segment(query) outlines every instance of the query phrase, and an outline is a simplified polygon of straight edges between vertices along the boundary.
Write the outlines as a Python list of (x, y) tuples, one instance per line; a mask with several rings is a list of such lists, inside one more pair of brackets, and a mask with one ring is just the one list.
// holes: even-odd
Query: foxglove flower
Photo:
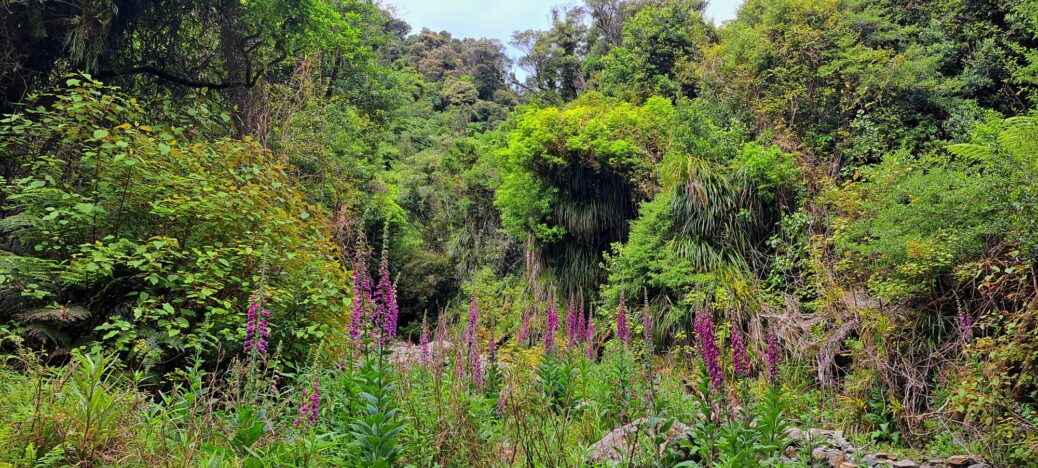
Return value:
[(266, 355), (269, 338), (269, 320), (271, 313), (265, 309), (261, 313), (261, 318), (257, 324), (257, 333), (259, 337), (256, 349), (262, 355)]
[(594, 344), (594, 340), (595, 330), (593, 321), (589, 310), (588, 315), (586, 333), (585, 335), (588, 342), (588, 349), (587, 347), (588, 358), (592, 361), (594, 361), (596, 354)]
[(474, 343), (470, 352), (471, 366), (471, 376), (473, 385), (478, 392), (482, 392), (483, 388), (483, 375), (481, 358), (477, 348)]
[(544, 340), (545, 353), (553, 351), (555, 347), (555, 331), (558, 325), (558, 315), (554, 304), (552, 300), (547, 307), (546, 328)]
[(653, 343), (653, 326), (652, 319), (649, 306), (647, 300), (645, 301), (643, 308), (643, 312), (642, 316), (643, 326), (645, 334), (645, 338), (648, 345), (651, 350)]
[(582, 306), (581, 305), (578, 315), (578, 319), (576, 337), (576, 341), (584, 341), (586, 338), (586, 321)]
[(254, 342), (256, 335), (256, 318), (260, 305), (256, 302), (252, 302), (247, 310), (245, 339), (243, 343), (244, 352), (249, 352), (255, 347)]
[(971, 316), (967, 312), (960, 308), (958, 315), (958, 322), (961, 334), (963, 341), (969, 342), (972, 337), (972, 330), (973, 320)]
[(472, 345), (474, 342), (476, 330), (478, 322), (479, 314), (477, 301), (475, 296), (473, 296), (471, 301), (466, 330), (462, 342), (465, 345)]
[(782, 358), (782, 352), (778, 338), (773, 334), (771, 334), (768, 339), (768, 343), (766, 355), (766, 362), (768, 369), (769, 382), (775, 382), (779, 375), (779, 368)]
[(495, 339), (493, 330), (491, 330), (488, 342), (488, 350), (487, 354), (492, 360), (496, 356), (497, 344)]
[(702, 311), (697, 316), (694, 325), (697, 338), (697, 344), (701, 355), (706, 365), (710, 380), (715, 389), (720, 390), (723, 382), (723, 377), (719, 361), (719, 352), (716, 340), (714, 328), (711, 315), (707, 311)]
[(420, 337), (419, 344), (421, 355), (421, 361), (422, 365), (427, 366), (430, 364), (431, 358), (429, 343), (429, 332), (427, 323), (423, 319), (423, 326)]
[(517, 338), (518, 344), (520, 346), (525, 346), (529, 340), (530, 328), (530, 321), (531, 319), (529, 311), (524, 309), (521, 321), (521, 325), (519, 334)]
[(498, 396), (497, 407), (496, 407), (498, 415), (502, 417), (504, 416), (506, 407), (506, 400), (507, 398), (505, 389), (501, 389)]
[(567, 331), (567, 340), (569, 344), (576, 342), (577, 330), (577, 322), (575, 308), (571, 302), (567, 307), (566, 321)]
[(319, 393), (319, 381), (314, 380), (312, 384), (313, 390), (310, 396), (310, 408), (309, 418), (312, 426), (315, 422), (318, 415), (320, 398)]
[(618, 305), (616, 324), (617, 336), (624, 344), (630, 344), (631, 340), (631, 335), (628, 327), (626, 313), (626, 307), (624, 301), (624, 296), (621, 291), (619, 307)]
[(377, 328), (379, 333), (377, 339), (380, 345), (384, 345), (386, 340), (395, 337), (396, 331), (396, 316), (398, 312), (397, 307), (394, 288), (390, 277), (388, 256), (388, 252), (384, 247), (381, 264), (379, 270), (379, 280), (375, 296), (376, 323), (374, 324)]
[(736, 323), (732, 323), (732, 364), (735, 375), (741, 377), (748, 377), (750, 373), (748, 357), (744, 341), (744, 337), (742, 332)]
[(353, 298), (350, 320), (348, 324), (347, 329), (354, 347), (360, 347), (364, 333), (364, 324), (367, 318), (367, 308), (369, 301), (365, 293), (364, 285), (366, 281), (366, 266), (362, 256), (358, 254), (358, 260), (354, 263), (352, 294)]

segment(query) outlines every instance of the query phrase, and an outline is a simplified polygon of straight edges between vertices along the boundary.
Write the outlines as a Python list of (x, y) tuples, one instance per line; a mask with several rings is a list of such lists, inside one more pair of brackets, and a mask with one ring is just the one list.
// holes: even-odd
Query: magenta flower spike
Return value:
[(320, 398), (319, 393), (319, 381), (315, 380), (312, 382), (313, 390), (310, 396), (310, 412), (309, 416), (311, 425), (315, 423), (318, 415)]
[(567, 335), (567, 342), (571, 345), (577, 341), (577, 321), (575, 308), (571, 302), (567, 307), (566, 319)]
[(743, 334), (737, 323), (731, 323), (732, 335), (731, 339), (732, 343), (732, 364), (735, 375), (741, 377), (748, 377), (750, 374), (749, 362)]
[(547, 308), (546, 327), (544, 342), (545, 352), (547, 353), (553, 351), (555, 348), (555, 331), (558, 325), (558, 320), (559, 320), (557, 311), (553, 301), (550, 300)]
[(517, 337), (517, 341), (519, 346), (525, 346), (529, 340), (530, 328), (530, 321), (531, 319), (529, 311), (524, 309), (523, 315), (522, 315), (520, 331)]
[(589, 310), (588, 314), (587, 325), (585, 337), (588, 342), (588, 349), (587, 347), (588, 358), (592, 361), (594, 361), (596, 354), (594, 343), (595, 330), (593, 321)]
[(420, 337), (419, 344), (421, 355), (421, 361), (422, 365), (427, 366), (431, 363), (431, 356), (429, 344), (429, 331), (427, 323), (423, 319), (423, 326)]
[(361, 256), (358, 252), (358, 259), (354, 264), (352, 293), (353, 297), (350, 320), (347, 326), (347, 330), (354, 348), (361, 346), (364, 333), (364, 325), (366, 318), (367, 301), (364, 291), (365, 274), (366, 266)]
[(494, 332), (491, 328), (490, 335), (488, 341), (488, 350), (487, 354), (492, 360), (496, 356), (497, 344), (496, 340), (494, 336)]
[(584, 341), (586, 338), (586, 326), (587, 326), (584, 312), (583, 311), (583, 307), (582, 304), (578, 312), (578, 318), (576, 335), (575, 337), (577, 341)]
[(782, 359), (782, 353), (781, 346), (777, 337), (773, 334), (771, 334), (768, 339), (768, 343), (766, 355), (766, 362), (768, 369), (769, 382), (775, 382), (779, 375), (779, 369)]
[(477, 347), (473, 344), (470, 354), (471, 363), (472, 383), (477, 391), (482, 392), (483, 388), (483, 381), (482, 360)]
[(697, 338), (697, 345), (706, 365), (710, 380), (716, 390), (720, 390), (723, 382), (723, 375), (720, 367), (719, 358), (719, 352), (717, 344), (711, 314), (707, 311), (702, 311), (697, 315), (694, 326)]
[(653, 324), (650, 310), (647, 300), (644, 304), (642, 317), (643, 327), (645, 333), (645, 337), (646, 341), (651, 349), (653, 342)]
[(475, 341), (475, 335), (478, 322), (479, 314), (477, 300), (474, 294), (471, 300), (466, 330), (462, 342), (465, 345), (472, 345)]
[(256, 318), (260, 305), (256, 302), (252, 302), (247, 310), (246, 323), (246, 329), (245, 338), (243, 344), (243, 348), (245, 352), (249, 352), (255, 347), (254, 343), (256, 339)]
[(972, 331), (973, 319), (966, 310), (959, 309), (958, 316), (958, 323), (963, 341), (969, 342), (972, 337)]
[(624, 344), (630, 344), (631, 340), (631, 334), (627, 324), (626, 309), (623, 293), (621, 291), (620, 300), (617, 312), (616, 327), (617, 336)]

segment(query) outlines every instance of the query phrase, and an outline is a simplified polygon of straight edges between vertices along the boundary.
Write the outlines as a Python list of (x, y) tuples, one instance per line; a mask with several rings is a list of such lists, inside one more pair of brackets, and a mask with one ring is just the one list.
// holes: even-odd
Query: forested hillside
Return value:
[(745, 0), (733, 21), (706, 20), (704, 0), (584, 0), (543, 12), (551, 27), (513, 32), (510, 49), (496, 39), (458, 37), (403, 22), (391, 0), (0, 0), (0, 466), (834, 466), (1038, 466), (1038, 0)]

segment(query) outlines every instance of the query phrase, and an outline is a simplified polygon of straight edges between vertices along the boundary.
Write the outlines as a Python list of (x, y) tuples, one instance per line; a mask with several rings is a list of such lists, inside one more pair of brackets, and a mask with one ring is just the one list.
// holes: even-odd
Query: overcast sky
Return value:
[[(531, 29), (546, 29), (549, 25), (549, 14), (551, 7), (556, 5), (571, 6), (579, 3), (571, 0), (384, 0), (384, 2), (395, 6), (397, 15), (411, 25), (413, 34), (419, 32), (423, 27), (436, 31), (446, 30), (456, 37), (482, 37), (498, 39), (507, 46), (513, 31)], [(742, 0), (710, 0), (706, 12), (708, 18), (719, 24), (725, 20), (733, 18)], [(510, 48), (510, 52), (514, 59), (516, 52)]]

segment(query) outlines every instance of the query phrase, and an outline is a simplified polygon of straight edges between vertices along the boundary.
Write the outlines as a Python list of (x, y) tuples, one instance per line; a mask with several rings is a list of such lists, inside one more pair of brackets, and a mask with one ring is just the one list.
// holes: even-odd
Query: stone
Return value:
[(861, 462), (868, 467), (871, 467), (875, 466), (878, 462), (875, 456), (870, 454), (867, 454), (862, 457)]
[(985, 464), (987, 463), (975, 463), (971, 465), (968, 466), (968, 468), (991, 468), (991, 465)]
[(956, 455), (950, 457), (946, 460), (946, 464), (950, 467), (968, 467), (971, 465), (979, 463), (980, 461), (969, 455)]
[(844, 462), (837, 468), (858, 468), (856, 467), (858, 466), (853, 463), (848, 462)]
[[(648, 418), (643, 417), (615, 429), (594, 444), (589, 447), (588, 461), (598, 464), (614, 462), (621, 462), (625, 452), (629, 447), (628, 436), (635, 434), (638, 430), (642, 430), (641, 426), (647, 426)], [(688, 425), (675, 421), (667, 432), (667, 442), (661, 444), (660, 451), (664, 450), (666, 445), (686, 436), (690, 429)]]
[(898, 468), (917, 468), (918, 464), (912, 460), (906, 459), (901, 459), (893, 462), (891, 466)]

